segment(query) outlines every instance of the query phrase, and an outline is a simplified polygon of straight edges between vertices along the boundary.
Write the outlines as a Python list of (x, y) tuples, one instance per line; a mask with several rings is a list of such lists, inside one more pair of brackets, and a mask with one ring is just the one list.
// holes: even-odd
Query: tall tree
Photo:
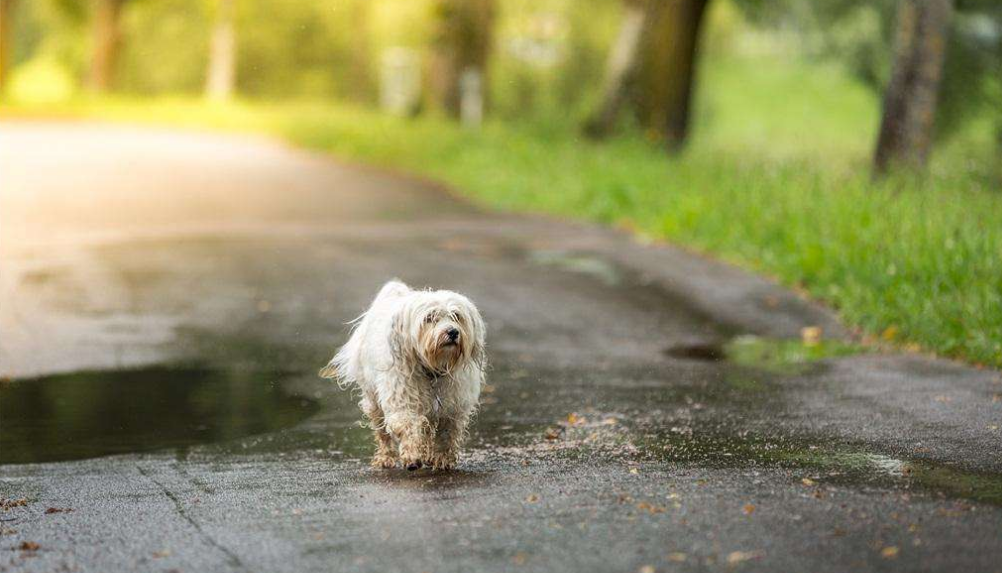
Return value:
[(90, 90), (97, 93), (105, 92), (110, 89), (113, 78), (121, 41), (120, 16), (125, 0), (93, 0), (92, 31), (92, 49), (90, 70), (87, 83)]
[(433, 70), (431, 81), (432, 95), (438, 106), (454, 117), (459, 117), (461, 112), (461, 97), (460, 82), (464, 72), (478, 72), (482, 86), (486, 86), (489, 58), (493, 42), (493, 29), (495, 17), (495, 0), (439, 0), (436, 6), (437, 36), (435, 40)]
[(900, 0), (896, 23), (895, 49), (890, 80), (884, 94), (882, 119), (875, 153), (874, 162), (877, 173), (884, 173), (893, 165), (902, 165), (919, 168), (925, 165), (931, 147), (934, 130), (934, 121), (942, 76), (951, 16), (953, 11), (952, 0)]
[(209, 49), (209, 56), (205, 91), (208, 98), (223, 101), (231, 98), (235, 87), (236, 67), (235, 0), (217, 0), (216, 11), (216, 17)]
[(649, 132), (662, 139), (670, 150), (676, 150), (686, 142), (689, 132), (691, 105), (696, 76), (696, 64), (698, 41), (708, 0), (668, 0), (654, 3), (638, 76), (637, 91), (639, 96), (637, 110), (639, 119)]
[(6, 85), (12, 59), (12, 49), (13, 19), (16, 7), (16, 0), (0, 0), (0, 90), (2, 90)]
[(644, 0), (625, 0), (625, 11), (619, 32), (608, 58), (602, 89), (602, 99), (597, 109), (585, 126), (586, 133), (594, 137), (604, 137), (612, 131), (623, 104), (627, 97), (628, 85), (632, 79), (639, 59), (640, 47), (649, 11)]
[(647, 133), (663, 141), (669, 150), (676, 150), (686, 143), (689, 132), (691, 105), (696, 78), (698, 47), (703, 20), (709, 0), (648, 0), (642, 4), (637, 0), (631, 0), (627, 5), (627, 10), (618, 41), (610, 58), (603, 101), (594, 117), (587, 123), (587, 132), (600, 137), (610, 132), (620, 108), (624, 102), (631, 101), (638, 120)]

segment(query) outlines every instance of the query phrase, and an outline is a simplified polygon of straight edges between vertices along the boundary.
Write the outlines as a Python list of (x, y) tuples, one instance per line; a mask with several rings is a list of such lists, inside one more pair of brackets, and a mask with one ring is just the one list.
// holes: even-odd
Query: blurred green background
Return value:
[(306, 147), (438, 177), (487, 208), (554, 213), (617, 225), (650, 239), (664, 239), (760, 271), (830, 304), (867, 340), (1002, 367), (1002, 2), (995, 0), (293, 0), (2, 0), (2, 116), (43, 117), (81, 116), (270, 133)]

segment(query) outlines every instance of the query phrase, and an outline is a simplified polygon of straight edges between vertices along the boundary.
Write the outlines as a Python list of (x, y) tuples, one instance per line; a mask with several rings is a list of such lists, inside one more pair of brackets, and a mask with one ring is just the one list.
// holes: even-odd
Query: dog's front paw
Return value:
[(457, 461), (457, 456), (453, 453), (434, 453), (426, 463), (426, 465), (436, 470), (451, 470), (455, 468)]
[(370, 465), (374, 468), (381, 469), (393, 469), (397, 464), (397, 458), (383, 454), (376, 454), (373, 458)]
[(404, 457), (402, 460), (404, 467), (409, 471), (414, 471), (419, 469), (424, 465), (421, 459), (410, 457)]

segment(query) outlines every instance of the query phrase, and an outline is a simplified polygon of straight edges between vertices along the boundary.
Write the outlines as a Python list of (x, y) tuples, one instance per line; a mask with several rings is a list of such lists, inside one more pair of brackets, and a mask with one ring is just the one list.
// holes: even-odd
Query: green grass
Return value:
[[(541, 212), (626, 226), (640, 234), (706, 252), (800, 288), (837, 309), (847, 323), (895, 342), (914, 343), (935, 353), (1002, 367), (1002, 199), (983, 125), (971, 129), (975, 135), (940, 148), (929, 172), (921, 177), (896, 176), (877, 183), (871, 180), (868, 161), (878, 115), (874, 96), (832, 69), (777, 62), (721, 61), (705, 67), (697, 109), (696, 136), (684, 155), (668, 159), (656, 146), (629, 134), (600, 145), (582, 139), (570, 128), (489, 123), (479, 130), (466, 130), (438, 118), (398, 119), (339, 104), (236, 104), (216, 107), (189, 100), (79, 102), (58, 107), (64, 114), (269, 133), (304, 147), (326, 151), (349, 159), (414, 172), (444, 180), (477, 203), (496, 209)], [(6, 113), (53, 113), (54, 109), (6, 105)]]

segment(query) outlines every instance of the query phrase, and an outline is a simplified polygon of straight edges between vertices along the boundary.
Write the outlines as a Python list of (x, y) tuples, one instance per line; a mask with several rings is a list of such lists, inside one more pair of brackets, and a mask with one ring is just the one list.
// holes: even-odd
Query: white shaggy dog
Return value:
[(439, 470), (454, 467), (471, 418), (477, 407), (486, 373), (485, 325), (476, 307), (468, 298), (450, 291), (413, 290), (400, 281), (392, 280), (383, 286), (368, 310), (355, 321), (351, 337), (320, 373), (322, 377), (336, 379), (343, 387), (354, 385), (361, 391), (360, 407), (368, 418), (375, 433), (377, 450), (372, 461), (374, 467), (391, 468), (400, 463), (410, 471), (426, 465)]

